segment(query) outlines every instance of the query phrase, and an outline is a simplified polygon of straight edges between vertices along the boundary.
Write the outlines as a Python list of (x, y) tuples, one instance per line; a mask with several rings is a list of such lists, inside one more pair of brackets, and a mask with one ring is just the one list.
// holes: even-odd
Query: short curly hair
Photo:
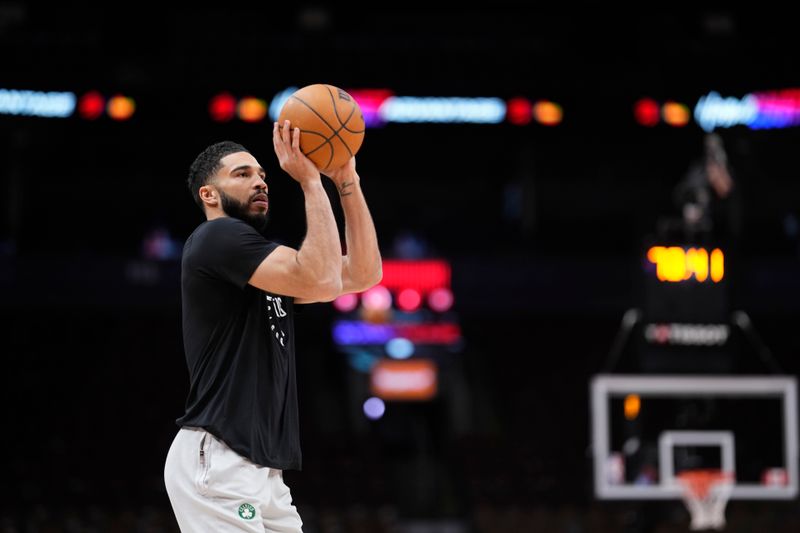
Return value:
[(199, 189), (210, 181), (210, 178), (222, 168), (221, 159), (230, 154), (240, 152), (250, 152), (245, 147), (237, 143), (230, 141), (222, 141), (209, 146), (200, 153), (191, 165), (187, 182), (190, 191), (194, 200), (203, 212), (205, 207), (199, 196)]

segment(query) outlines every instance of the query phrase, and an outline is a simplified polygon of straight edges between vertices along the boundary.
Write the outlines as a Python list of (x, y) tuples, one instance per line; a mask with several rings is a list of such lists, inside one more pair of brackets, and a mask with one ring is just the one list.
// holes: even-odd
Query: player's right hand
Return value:
[(273, 127), (273, 141), (274, 149), (279, 161), (280, 167), (302, 185), (312, 181), (319, 181), (321, 176), (319, 171), (312, 161), (305, 156), (300, 149), (299, 143), (300, 137), (300, 128), (290, 129), (290, 123), (287, 119), (282, 126), (276, 121)]

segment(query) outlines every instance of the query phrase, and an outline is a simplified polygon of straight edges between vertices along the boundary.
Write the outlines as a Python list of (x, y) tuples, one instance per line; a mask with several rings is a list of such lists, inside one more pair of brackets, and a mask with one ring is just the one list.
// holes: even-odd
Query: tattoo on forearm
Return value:
[(341, 186), (339, 191), (341, 196), (346, 196), (352, 194), (352, 191), (348, 191), (347, 188), (353, 185), (353, 182), (343, 182)]

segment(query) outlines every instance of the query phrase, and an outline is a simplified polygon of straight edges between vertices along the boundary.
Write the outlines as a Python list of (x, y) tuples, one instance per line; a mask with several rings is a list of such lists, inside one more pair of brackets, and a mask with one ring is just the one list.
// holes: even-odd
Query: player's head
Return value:
[(188, 185), (195, 201), (208, 218), (222, 214), (243, 220), (260, 230), (266, 225), (268, 205), (264, 170), (246, 148), (239, 144), (229, 141), (223, 141), (210, 146), (200, 153), (190, 167)]

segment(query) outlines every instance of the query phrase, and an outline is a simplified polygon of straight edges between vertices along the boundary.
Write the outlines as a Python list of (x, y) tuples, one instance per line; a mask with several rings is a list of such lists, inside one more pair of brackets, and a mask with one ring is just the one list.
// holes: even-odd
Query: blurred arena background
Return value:
[[(765, 7), (714, 10), (686, 7), (649, 13), (591, 9), (560, 13), (499, 6), (491, 10), (370, 8), (327, 5), (236, 7), (54, 6), (0, 1), (0, 307), (3, 343), (0, 532), (177, 532), (163, 483), (163, 464), (188, 387), (180, 330), (179, 259), (184, 238), (203, 220), (184, 185), (189, 164), (206, 145), (229, 138), (247, 146), (267, 170), (271, 201), (270, 238), (297, 247), (305, 234), (301, 192), (278, 168), (270, 143), (271, 111), (290, 88), (326, 82), (352, 92), (372, 122), (356, 160), (387, 263), (386, 289), (353, 300), (307, 307), (297, 319), (297, 347), (304, 470), (286, 476), (308, 532), (604, 532), (687, 531), (690, 516), (678, 499), (605, 498), (599, 493), (590, 386), (596, 374), (682, 374), (797, 377), (800, 342), (796, 324), (800, 307), (800, 182), (797, 160), (800, 126), (800, 71), (793, 18)], [(758, 405), (736, 434), (737, 468), (759, 478), (763, 454), (790, 459), (778, 469), (782, 497), (734, 500), (727, 508), (728, 531), (798, 531), (796, 440), (783, 453), (777, 443), (792, 433), (785, 411), (767, 417)], [(625, 426), (628, 475), (648, 431)], [(656, 486), (659, 479), (644, 477), (630, 483)], [(759, 441), (774, 432), (773, 446)]]

